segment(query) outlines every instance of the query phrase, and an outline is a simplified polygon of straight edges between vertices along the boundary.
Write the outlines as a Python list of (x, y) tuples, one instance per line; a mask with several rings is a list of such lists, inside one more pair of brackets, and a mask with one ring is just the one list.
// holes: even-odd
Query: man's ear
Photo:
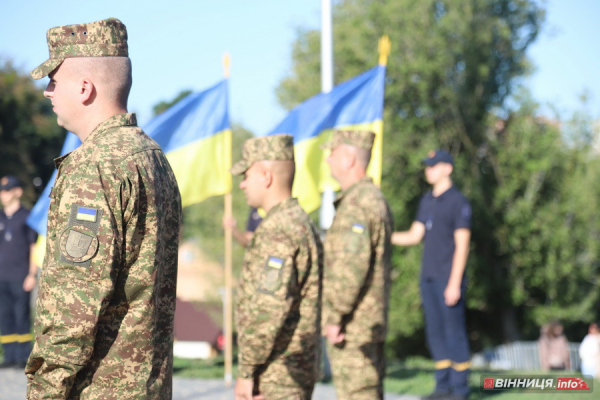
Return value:
[(96, 94), (95, 84), (88, 78), (83, 78), (80, 82), (79, 92), (81, 103), (85, 105), (89, 105), (95, 98)]
[(357, 163), (357, 155), (355, 151), (348, 151), (347, 157), (348, 169), (352, 169)]
[(345, 147), (343, 150), (342, 155), (342, 163), (344, 170), (348, 171), (353, 168), (356, 162), (356, 154), (349, 148)]
[(273, 172), (270, 170), (265, 168), (263, 172), (263, 179), (265, 187), (266, 188), (270, 188), (273, 183)]

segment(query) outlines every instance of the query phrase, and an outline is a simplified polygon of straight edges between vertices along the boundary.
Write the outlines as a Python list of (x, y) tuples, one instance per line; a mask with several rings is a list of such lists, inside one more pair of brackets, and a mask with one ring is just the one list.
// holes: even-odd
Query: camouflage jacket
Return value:
[(371, 178), (365, 177), (340, 194), (335, 202), (336, 212), (332, 225), (325, 238), (324, 296), (324, 311), (325, 323), (333, 325), (341, 325), (346, 334), (346, 341), (361, 343), (384, 341), (387, 330), (387, 314), (389, 301), (391, 262), (391, 236), (393, 228), (392, 216), (388, 205), (380, 190), (373, 183)]
[(28, 379), (28, 399), (170, 399), (172, 387), (172, 350), (179, 232), (181, 219), (180, 195), (175, 178), (161, 148), (136, 125), (135, 114), (119, 114), (101, 123), (78, 149), (55, 160), (58, 174), (50, 196), (46, 253), (40, 284), (35, 317), (35, 343), (26, 368)]
[(317, 229), (295, 199), (290, 198), (272, 208), (257, 229), (253, 238), (246, 251), (237, 296), (237, 311), (236, 315), (239, 349), (239, 376), (246, 378), (253, 378), (260, 382), (276, 383), (283, 386), (313, 386), (317, 378), (320, 359), (320, 330), (322, 283), (322, 248)]

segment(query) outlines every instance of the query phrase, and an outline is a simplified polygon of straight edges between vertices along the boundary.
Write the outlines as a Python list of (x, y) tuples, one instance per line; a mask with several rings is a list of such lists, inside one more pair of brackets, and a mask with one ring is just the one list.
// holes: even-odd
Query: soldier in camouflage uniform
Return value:
[(336, 215), (325, 239), (324, 302), (325, 335), (328, 340), (328, 353), (331, 361), (333, 378), (339, 400), (363, 400), (383, 399), (383, 379), (385, 374), (384, 343), (387, 331), (387, 320), (390, 288), (392, 216), (388, 205), (381, 192), (365, 174), (370, 159), (374, 136), (373, 132), (337, 130), (334, 134), (332, 142), (324, 146), (331, 149), (331, 154), (327, 160), (330, 166), (332, 175), (340, 184), (342, 191), (335, 201)]
[(239, 372), (235, 391), (237, 400), (251, 400), (253, 395), (266, 400), (309, 400), (318, 376), (320, 356), (320, 338), (322, 278), (322, 247), (316, 227), (291, 194), (294, 172), (293, 138), (289, 135), (275, 135), (246, 140), (242, 160), (232, 167), (233, 175), (245, 174), (241, 185), (250, 206), (264, 209), (268, 213), (257, 229), (246, 250), (237, 296), (236, 320), (238, 333), (239, 355)]
[(137, 126), (135, 114), (127, 113), (127, 99), (131, 85), (131, 66), (128, 53), (126, 28), (118, 19), (108, 19), (92, 23), (51, 28), (47, 33), (50, 58), (31, 73), (36, 80), (49, 74), (50, 82), (43, 94), (52, 101), (59, 125), (76, 134), (84, 142), (78, 149), (55, 160), (58, 173), (50, 198), (47, 245), (36, 310), (34, 348), (26, 366), (29, 399), (172, 399), (172, 352), (179, 231), (181, 219), (180, 195), (174, 175), (160, 147)]

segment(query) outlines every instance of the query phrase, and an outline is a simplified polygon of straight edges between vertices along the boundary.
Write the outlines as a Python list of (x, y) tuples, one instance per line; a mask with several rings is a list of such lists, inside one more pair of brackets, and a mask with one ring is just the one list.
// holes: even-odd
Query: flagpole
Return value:
[(388, 57), (390, 53), (391, 49), (391, 43), (389, 38), (388, 35), (383, 35), (379, 40), (378, 44), (379, 60), (378, 64), (382, 66), (386, 66), (387, 64)]
[(332, 21), (331, 0), (322, 0), (322, 4), (321, 8), (322, 12), (321, 21), (321, 88), (323, 93), (327, 93), (331, 91), (333, 87), (333, 50), (332, 27)]
[[(372, 153), (373, 154), (371, 163), (377, 163), (376, 167), (376, 171), (378, 171), (379, 177), (379, 182), (375, 180), (377, 187), (381, 186), (383, 156), (383, 115), (380, 124), (380, 130), (375, 129), (376, 135), (373, 146)], [(386, 67), (391, 48), (391, 43), (388, 35), (382, 35), (378, 42), (378, 47), (379, 59), (378, 64), (381, 66)]]
[[(322, 93), (329, 93), (333, 87), (333, 49), (332, 26), (332, 17), (331, 0), (321, 0), (321, 7), (321, 85)], [(333, 204), (334, 198), (334, 191), (329, 185), (324, 191), (322, 195), (321, 204), (319, 215), (319, 222), (321, 230), (327, 230), (331, 226), (335, 212)]]
[[(226, 223), (225, 234), (225, 308), (224, 322), (225, 346), (225, 367), (224, 378), (226, 386), (231, 386), (233, 381), (232, 368), (233, 353), (232, 342), (232, 290), (232, 227)], [(224, 208), (225, 220), (232, 220), (232, 192), (224, 194)], [(229, 54), (225, 54), (223, 62), (224, 64), (224, 74), (226, 79), (229, 79), (230, 73), (230, 58)], [(225, 158), (231, 160), (231, 145), (224, 150), (230, 154)]]

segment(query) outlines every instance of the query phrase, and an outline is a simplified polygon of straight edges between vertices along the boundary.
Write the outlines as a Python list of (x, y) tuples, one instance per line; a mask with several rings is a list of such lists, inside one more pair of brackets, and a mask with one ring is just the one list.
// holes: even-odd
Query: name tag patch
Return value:
[(96, 222), (97, 218), (97, 210), (95, 209), (83, 207), (79, 206), (77, 209), (76, 219), (80, 221)]

